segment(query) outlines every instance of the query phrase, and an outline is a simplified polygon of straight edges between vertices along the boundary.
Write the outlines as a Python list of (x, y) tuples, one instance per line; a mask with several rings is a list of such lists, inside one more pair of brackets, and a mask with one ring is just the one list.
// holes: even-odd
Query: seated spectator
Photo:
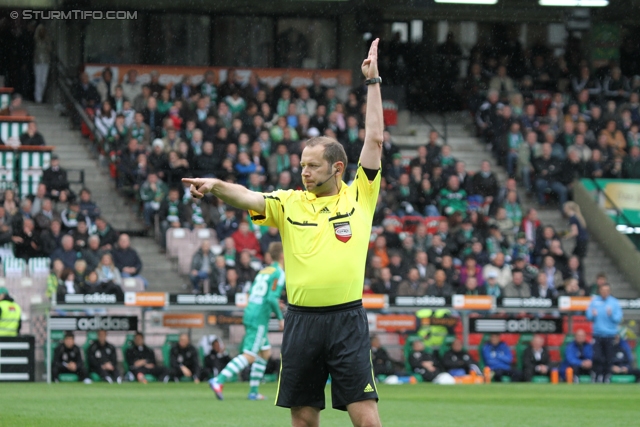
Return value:
[(523, 380), (526, 382), (530, 382), (534, 376), (549, 376), (552, 368), (549, 353), (547, 349), (544, 345), (544, 338), (539, 335), (533, 336), (533, 338), (529, 346), (524, 351), (522, 355), (523, 373)]
[(50, 256), (57, 249), (61, 247), (62, 236), (66, 235), (62, 232), (62, 228), (61, 221), (55, 218), (51, 222), (50, 227), (42, 230), (39, 236), (41, 243), (42, 247), (42, 251), (45, 256)]
[(578, 280), (573, 278), (567, 278), (564, 282), (558, 294), (560, 296), (584, 296), (584, 290), (580, 289), (578, 284)]
[[(44, 198), (41, 203), (39, 209), (37, 213), (34, 212), (34, 217), (33, 217), (36, 229), (40, 233), (45, 230), (50, 228), (52, 220), (59, 217), (59, 214), (54, 210), (52, 201), (48, 198)], [(32, 209), (33, 212), (33, 206)]]
[(392, 276), (390, 269), (387, 267), (385, 267), (380, 269), (380, 277), (372, 280), (370, 286), (373, 293), (380, 294), (387, 294), (390, 298), (394, 298), (397, 294), (399, 285), (399, 281), (395, 280)]
[(87, 270), (87, 264), (85, 260), (81, 259), (77, 259), (74, 265), (73, 274), (74, 272), (74, 281), (75, 285), (81, 289), (83, 294), (87, 292), (85, 292), (86, 286), (86, 277), (89, 270)]
[(80, 209), (80, 213), (89, 218), (90, 222), (89, 224), (95, 221), (99, 217), (101, 213), (100, 209), (97, 205), (91, 198), (92, 195), (90, 190), (84, 187), (80, 192), (79, 196), (80, 198), (79, 203)]
[(476, 277), (469, 276), (464, 283), (464, 287), (457, 292), (467, 295), (485, 295), (485, 286), (479, 287), (478, 285), (478, 281)]
[(96, 129), (103, 138), (107, 138), (109, 136), (110, 130), (115, 124), (116, 117), (116, 113), (113, 109), (109, 100), (102, 100), (101, 108), (97, 109), (95, 115), (94, 122)]
[(81, 258), (87, 262), (88, 271), (92, 271), (96, 268), (100, 261), (103, 252), (100, 248), (100, 237), (97, 235), (91, 235), (87, 241), (87, 245), (82, 249), (81, 254)]
[(400, 281), (407, 276), (408, 270), (409, 265), (403, 259), (401, 252), (395, 251), (391, 253), (388, 266), (391, 272), (393, 278)]
[(248, 250), (251, 256), (258, 259), (262, 260), (262, 255), (260, 251), (260, 245), (254, 233), (249, 228), (249, 224), (244, 220), (239, 223), (238, 230), (233, 233), (230, 237), (234, 240), (236, 251), (240, 253), (245, 250)]
[(394, 375), (396, 371), (394, 367), (396, 362), (392, 360), (385, 348), (381, 346), (380, 338), (375, 334), (370, 337), (371, 347), (371, 354), (374, 376), (383, 375)]
[(440, 373), (440, 371), (436, 365), (433, 355), (425, 351), (424, 342), (420, 339), (415, 339), (412, 343), (412, 351), (409, 356), (409, 364), (413, 373), (420, 374), (425, 382), (432, 382)]
[(427, 282), (420, 279), (420, 276), (417, 268), (410, 268), (407, 275), (407, 278), (400, 283), (397, 294), (399, 296), (422, 296), (426, 295), (428, 286)]
[(46, 145), (43, 136), (38, 132), (36, 123), (32, 121), (33, 122), (29, 122), (28, 127), (26, 132), (20, 135), (20, 139), (21, 145), (26, 146), (42, 146)]
[(55, 382), (59, 382), (59, 374), (76, 374), (79, 381), (83, 381), (86, 385), (92, 383), (91, 379), (87, 377), (87, 373), (84, 364), (81, 350), (75, 343), (73, 332), (66, 332), (62, 343), (57, 346), (53, 355), (51, 364), (52, 377)]
[(88, 227), (86, 222), (83, 218), (77, 222), (77, 227), (72, 231), (70, 233), (74, 241), (74, 247), (77, 252), (81, 252), (88, 245), (89, 233)]
[(202, 381), (207, 381), (212, 378), (217, 376), (226, 366), (231, 360), (231, 359), (227, 351), (225, 351), (221, 340), (217, 337), (211, 342), (211, 349), (209, 353), (204, 356), (204, 365), (200, 376)]
[(481, 170), (472, 177), (472, 195), (479, 195), (483, 197), (483, 204), (487, 206), (491, 205), (498, 192), (498, 181), (495, 175), (492, 171), (490, 161), (484, 160), (481, 164)]
[(56, 291), (56, 295), (57, 301), (65, 301), (65, 294), (83, 294), (85, 289), (75, 280), (75, 275), (72, 269), (64, 268), (60, 275), (59, 285), (57, 287)]
[(22, 94), (16, 93), (11, 96), (11, 100), (9, 105), (3, 109), (0, 110), (0, 116), (15, 116), (22, 117), (29, 116), (29, 114), (22, 103), (23, 99)]
[(493, 256), (490, 264), (485, 265), (482, 271), (482, 276), (486, 278), (491, 270), (497, 273), (497, 282), (500, 287), (503, 288), (508, 285), (511, 281), (511, 266), (506, 263), (506, 258), (503, 252), (498, 252)]
[(502, 295), (502, 290), (501, 286), (497, 283), (498, 273), (494, 270), (490, 270), (487, 275), (485, 286), (483, 292), (486, 295), (494, 296), (496, 298), (500, 298)]
[(62, 242), (61, 247), (57, 249), (52, 253), (50, 257), (52, 261), (59, 259), (62, 261), (66, 268), (73, 269), (75, 262), (79, 257), (77, 250), (74, 247), (74, 238), (70, 235), (64, 235), (62, 238)]
[[(537, 277), (537, 283), (534, 284), (531, 289), (531, 296), (537, 298), (556, 298), (558, 295), (557, 289), (551, 286), (548, 278), (547, 274), (541, 271)], [(560, 278), (561, 281), (561, 275)]]
[(584, 330), (580, 329), (575, 332), (575, 340), (566, 345), (565, 356), (560, 368), (560, 372), (563, 377), (566, 378), (566, 369), (570, 367), (573, 369), (574, 375), (574, 382), (579, 382), (579, 375), (585, 375), (594, 376), (593, 371), (593, 348), (591, 344), (586, 341), (586, 334)]
[(47, 282), (46, 297), (51, 300), (57, 293), (58, 288), (62, 283), (61, 275), (65, 268), (61, 260), (57, 259), (51, 263), (51, 268), (50, 273), (47, 278)]
[(503, 297), (508, 298), (531, 298), (531, 289), (528, 283), (525, 283), (523, 274), (522, 270), (514, 269), (512, 272), (512, 278), (511, 282), (504, 288), (503, 293)]
[(442, 357), (442, 364), (445, 371), (455, 377), (459, 376), (463, 376), (470, 373), (473, 370), (478, 374), (482, 373), (476, 363), (466, 350), (463, 349), (463, 345), (461, 339), (456, 338), (451, 345), (451, 347)]
[(158, 213), (160, 224), (160, 243), (163, 248), (166, 248), (166, 234), (169, 228), (187, 228), (187, 220), (183, 203), (180, 197), (180, 191), (176, 188), (171, 188), (169, 191), (168, 196), (161, 204)]
[(603, 272), (601, 272), (597, 274), (596, 279), (596, 283), (593, 283), (589, 288), (589, 293), (588, 295), (592, 296), (599, 295), (600, 293), (600, 289), (603, 285), (608, 284), (607, 275)]
[(476, 259), (472, 256), (468, 256), (465, 258), (464, 265), (460, 269), (460, 275), (459, 280), (461, 284), (466, 283), (468, 277), (472, 277), (476, 279), (478, 287), (484, 285), (485, 279), (485, 275), (483, 274), (483, 270), (481, 266), (477, 264)]
[(101, 98), (95, 86), (90, 81), (89, 75), (85, 72), (80, 74), (79, 81), (75, 88), (75, 98), (79, 100), (80, 104), (85, 108), (93, 108), (100, 103)]
[(116, 266), (114, 265), (112, 255), (107, 252), (102, 255), (100, 262), (96, 268), (96, 272), (98, 277), (98, 283), (111, 282), (116, 285), (120, 287), (122, 286), (122, 277), (120, 272)]
[(182, 377), (192, 378), (195, 384), (200, 383), (200, 373), (199, 354), (197, 350), (190, 342), (189, 336), (184, 333), (180, 335), (179, 340), (170, 350), (169, 365), (170, 375), (176, 383), (180, 381)]
[(271, 243), (278, 242), (282, 241), (278, 228), (274, 227), (269, 227), (266, 233), (263, 233), (260, 239), (260, 244), (261, 252), (264, 254), (268, 253), (268, 248)]
[(430, 296), (445, 297), (451, 297), (454, 293), (452, 285), (447, 281), (447, 277), (445, 271), (439, 268), (434, 275), (434, 283), (428, 286), (426, 294)]
[(629, 155), (625, 156), (623, 161), (622, 168), (622, 177), (626, 179), (640, 179), (640, 147), (636, 146), (630, 147)]
[(245, 293), (249, 289), (244, 289), (243, 284), (239, 283), (237, 270), (233, 267), (226, 269), (226, 275), (225, 280), (220, 283), (216, 292), (221, 295), (226, 295), (229, 301), (230, 302), (235, 301), (235, 295), (239, 293)]
[(123, 233), (119, 237), (117, 246), (111, 251), (114, 263), (123, 278), (133, 277), (141, 280), (144, 284), (145, 289), (148, 288), (148, 281), (144, 277), (140, 275), (143, 266), (136, 250), (131, 247), (129, 234)]
[(500, 334), (492, 333), (490, 336), (490, 340), (483, 345), (482, 350), (482, 355), (485, 365), (490, 368), (493, 374), (493, 380), (499, 382), (501, 381), (503, 376), (507, 376), (511, 378), (512, 381), (518, 381), (520, 377), (520, 373), (512, 367), (513, 361), (513, 356), (508, 345), (501, 340)]
[(192, 286), (192, 291), (195, 293), (201, 293), (202, 291), (201, 283), (205, 280), (209, 280), (211, 289), (214, 289), (219, 282), (218, 271), (215, 264), (216, 260), (216, 255), (211, 250), (211, 243), (207, 240), (203, 240), (199, 249), (194, 253), (191, 264), (191, 269), (189, 276)]
[(89, 372), (98, 374), (101, 378), (111, 384), (115, 382), (119, 384), (123, 381), (117, 368), (117, 359), (116, 348), (111, 344), (106, 341), (107, 335), (105, 330), (98, 331), (97, 339), (92, 343), (87, 351), (88, 358)]
[(563, 278), (562, 269), (556, 266), (556, 262), (554, 256), (549, 255), (543, 258), (543, 266), (540, 266), (540, 271), (545, 273), (547, 277), (547, 281), (551, 289), (557, 289), (561, 287), (563, 283)]
[[(66, 170), (60, 167), (59, 158), (56, 154), (52, 154), (50, 161), (50, 168), (43, 170), (42, 181), (46, 186), (47, 190), (47, 196), (55, 201), (63, 201), (71, 197), (73, 194), (70, 189)], [(65, 197), (63, 195), (61, 200), (61, 193), (65, 193)]]
[(551, 144), (545, 143), (542, 148), (542, 155), (536, 159), (533, 164), (536, 174), (536, 188), (539, 205), (546, 205), (546, 195), (549, 190), (554, 192), (558, 196), (561, 207), (567, 200), (567, 187), (561, 182), (560, 178), (562, 166), (560, 161), (551, 157)]
[(633, 357), (631, 349), (627, 341), (623, 339), (620, 333), (615, 335), (613, 343), (613, 356), (611, 370), (611, 374), (616, 375), (632, 375), (636, 377), (636, 382), (640, 382), (640, 369), (633, 368)]
[[(27, 261), (32, 258), (42, 256), (42, 245), (39, 237), (35, 232), (35, 228), (33, 220), (29, 219), (25, 219), (22, 221), (22, 225), (18, 230), (14, 230), (11, 239), (14, 245), (14, 253), (17, 258), (21, 258)], [(8, 233), (9, 228), (5, 227)]]
[(133, 343), (127, 350), (124, 356), (129, 368), (129, 381), (137, 380), (138, 382), (145, 383), (147, 382), (145, 375), (152, 375), (166, 383), (169, 379), (168, 370), (164, 367), (159, 365), (156, 360), (155, 353), (152, 349), (145, 345), (144, 340), (144, 335), (138, 331), (135, 335)]
[(427, 281), (427, 283), (432, 283), (433, 279), (436, 269), (434, 265), (429, 263), (428, 256), (426, 252), (422, 251), (418, 251), (415, 255), (415, 263), (414, 265), (418, 270), (421, 280)]
[(240, 252), (238, 262), (236, 268), (238, 275), (238, 282), (241, 284), (243, 288), (248, 289), (250, 288), (252, 283), (258, 272), (251, 266), (252, 259), (251, 255), (247, 249), (245, 249)]
[(116, 243), (117, 242), (118, 234), (112, 227), (112, 226), (105, 221), (101, 216), (96, 219), (96, 233), (100, 238), (100, 248), (103, 250), (111, 250)]
[(91, 228), (91, 223), (90, 218), (86, 217), (80, 211), (80, 205), (78, 201), (72, 200), (69, 204), (68, 208), (63, 210), (61, 213), (61, 218), (63, 226), (63, 229), (67, 232), (75, 230), (79, 221), (84, 221), (87, 223), (87, 227)]
[(447, 182), (447, 187), (441, 190), (439, 195), (440, 197), (439, 207), (440, 211), (447, 216), (450, 216), (456, 213), (466, 214), (468, 204), (467, 201), (467, 193), (463, 190), (459, 188), (459, 178), (455, 175), (451, 175)]
[(152, 172), (148, 174), (146, 181), (142, 185), (140, 189), (140, 199), (143, 203), (143, 215), (145, 222), (145, 224), (149, 229), (153, 227), (155, 215), (158, 213), (162, 202), (167, 195), (168, 191), (166, 184), (159, 179), (157, 173)]

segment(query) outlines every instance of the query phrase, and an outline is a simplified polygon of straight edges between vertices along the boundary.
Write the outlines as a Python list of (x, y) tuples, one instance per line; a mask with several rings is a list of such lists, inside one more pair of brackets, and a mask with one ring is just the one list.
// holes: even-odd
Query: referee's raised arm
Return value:
[(192, 196), (196, 198), (202, 198), (205, 194), (210, 193), (214, 195), (226, 203), (236, 208), (244, 210), (251, 210), (261, 214), (265, 212), (266, 206), (264, 196), (260, 193), (252, 191), (241, 185), (230, 183), (214, 178), (183, 178), (182, 182), (187, 183), (191, 185), (190, 190)]
[(368, 87), (365, 127), (365, 136), (364, 145), (360, 157), (360, 163), (363, 168), (377, 170), (380, 168), (382, 149), (384, 125), (381, 95), (380, 85), (381, 81), (378, 70), (378, 49), (379, 39), (375, 39), (372, 43), (367, 57), (363, 62), (361, 67)]

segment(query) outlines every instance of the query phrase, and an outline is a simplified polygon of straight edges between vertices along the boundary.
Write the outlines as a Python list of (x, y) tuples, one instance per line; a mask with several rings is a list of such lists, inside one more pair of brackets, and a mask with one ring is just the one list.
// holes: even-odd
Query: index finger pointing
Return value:
[(198, 183), (199, 179), (195, 178), (182, 178), (182, 182), (185, 183), (187, 183), (193, 185), (198, 185)]

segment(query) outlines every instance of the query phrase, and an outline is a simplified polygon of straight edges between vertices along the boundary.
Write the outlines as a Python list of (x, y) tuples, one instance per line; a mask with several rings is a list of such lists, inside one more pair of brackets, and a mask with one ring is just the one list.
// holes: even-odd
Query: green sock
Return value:
[(216, 378), (218, 383), (222, 384), (236, 376), (249, 365), (248, 361), (244, 355), (245, 354), (240, 354), (230, 361), (224, 369), (220, 373)]
[(257, 358), (251, 367), (250, 378), (250, 393), (258, 393), (258, 388), (263, 377), (266, 369), (266, 361), (261, 358)]

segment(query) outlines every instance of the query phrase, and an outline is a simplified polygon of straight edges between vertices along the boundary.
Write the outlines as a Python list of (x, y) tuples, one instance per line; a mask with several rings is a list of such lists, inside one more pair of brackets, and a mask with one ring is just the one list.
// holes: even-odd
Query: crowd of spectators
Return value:
[(47, 280), (47, 296), (61, 298), (68, 293), (86, 293), (101, 292), (122, 295), (123, 278), (133, 277), (141, 279), (146, 287), (146, 282), (140, 274), (142, 263), (135, 249), (131, 248), (129, 236), (125, 233), (119, 234), (101, 215), (100, 209), (92, 199), (90, 190), (84, 187), (77, 196), (70, 188), (66, 172), (60, 165), (57, 155), (52, 155), (50, 167), (44, 170), (42, 179), (35, 194), (18, 198), (12, 189), (5, 190), (0, 205), (0, 244), (12, 245), (14, 257), (28, 261), (34, 258), (49, 258), (51, 262), (51, 273)]
[(640, 75), (634, 75), (634, 69), (625, 66), (626, 75), (615, 62), (595, 69), (584, 59), (570, 67), (562, 57), (552, 59), (546, 50), (537, 53), (530, 65), (522, 72), (508, 55), (499, 60), (480, 54), (472, 65), (465, 84), (468, 107), (475, 117), (478, 132), (499, 163), (506, 167), (510, 176), (518, 178), (528, 193), (535, 194), (540, 205), (546, 205), (550, 194), (555, 194), (561, 203), (570, 199), (574, 180), (582, 178), (597, 178), (636, 179), (640, 177), (640, 140), (637, 133), (640, 123)]

